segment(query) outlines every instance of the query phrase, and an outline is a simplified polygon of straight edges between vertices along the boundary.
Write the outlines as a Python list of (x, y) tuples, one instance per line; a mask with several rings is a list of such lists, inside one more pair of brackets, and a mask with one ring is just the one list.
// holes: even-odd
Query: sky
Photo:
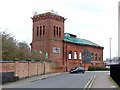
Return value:
[(0, 31), (5, 31), (12, 34), (18, 41), (26, 41), (29, 45), (32, 41), (32, 21), (31, 17), (32, 17), (34, 12), (37, 12), (38, 14), (47, 12), (53, 10), (54, 10), (55, 13), (67, 18), (65, 22), (65, 32), (71, 33), (76, 35), (80, 38), (89, 40), (104, 47), (104, 60), (110, 57), (110, 52), (109, 54), (110, 48), (109, 38), (113, 38), (111, 40), (111, 55), (112, 57), (116, 57), (118, 54), (118, 1), (120, 0), (0, 0)]

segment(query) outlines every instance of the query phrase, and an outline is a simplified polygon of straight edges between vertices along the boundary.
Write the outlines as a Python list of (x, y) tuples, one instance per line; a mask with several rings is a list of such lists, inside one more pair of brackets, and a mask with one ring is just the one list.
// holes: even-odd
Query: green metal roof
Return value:
[(92, 42), (88, 40), (84, 39), (77, 38), (77, 36), (69, 33), (64, 33), (64, 40), (65, 42), (69, 42), (81, 45), (87, 45), (91, 46), (102, 47), (100, 46), (99, 45)]

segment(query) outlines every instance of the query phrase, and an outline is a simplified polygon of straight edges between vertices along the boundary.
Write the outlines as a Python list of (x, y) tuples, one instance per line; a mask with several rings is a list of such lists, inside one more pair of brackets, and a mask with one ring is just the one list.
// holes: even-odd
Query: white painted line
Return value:
[(92, 80), (88, 88), (91, 88), (93, 84), (95, 79), (96, 79), (96, 75), (95, 75)]
[[(88, 82), (84, 88), (90, 88), (93, 82), (96, 77), (96, 75), (95, 75), (92, 77), (91, 78)], [(90, 84), (90, 85), (89, 86), (89, 84)]]
[(87, 88), (90, 82), (94, 76), (92, 77), (91, 78), (88, 82), (84, 88)]

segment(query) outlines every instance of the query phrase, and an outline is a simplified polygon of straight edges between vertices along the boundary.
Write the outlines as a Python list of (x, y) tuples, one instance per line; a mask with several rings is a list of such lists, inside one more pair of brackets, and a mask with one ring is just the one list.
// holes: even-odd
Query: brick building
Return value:
[(87, 70), (88, 66), (96, 65), (94, 66), (103, 66), (103, 47), (100, 46), (88, 40), (78, 38), (77, 36), (69, 33), (64, 33), (64, 23), (66, 19), (63, 17), (51, 12), (48, 12), (46, 13), (35, 15), (32, 17), (33, 22), (33, 26), (32, 33), (33, 31), (32, 45), (31, 43), (32, 50), (38, 50), (40, 53), (40, 57), (45, 59), (45, 56), (48, 55), (47, 59), (57, 63), (58, 67), (62, 68), (61, 69), (61, 71), (69, 71), (71, 68), (79, 66), (84, 66)]

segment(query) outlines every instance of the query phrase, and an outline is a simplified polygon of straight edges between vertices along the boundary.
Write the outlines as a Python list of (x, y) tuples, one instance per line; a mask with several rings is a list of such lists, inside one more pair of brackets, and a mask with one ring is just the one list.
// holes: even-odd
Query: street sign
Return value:
[(48, 53), (45, 53), (45, 58), (48, 59)]

